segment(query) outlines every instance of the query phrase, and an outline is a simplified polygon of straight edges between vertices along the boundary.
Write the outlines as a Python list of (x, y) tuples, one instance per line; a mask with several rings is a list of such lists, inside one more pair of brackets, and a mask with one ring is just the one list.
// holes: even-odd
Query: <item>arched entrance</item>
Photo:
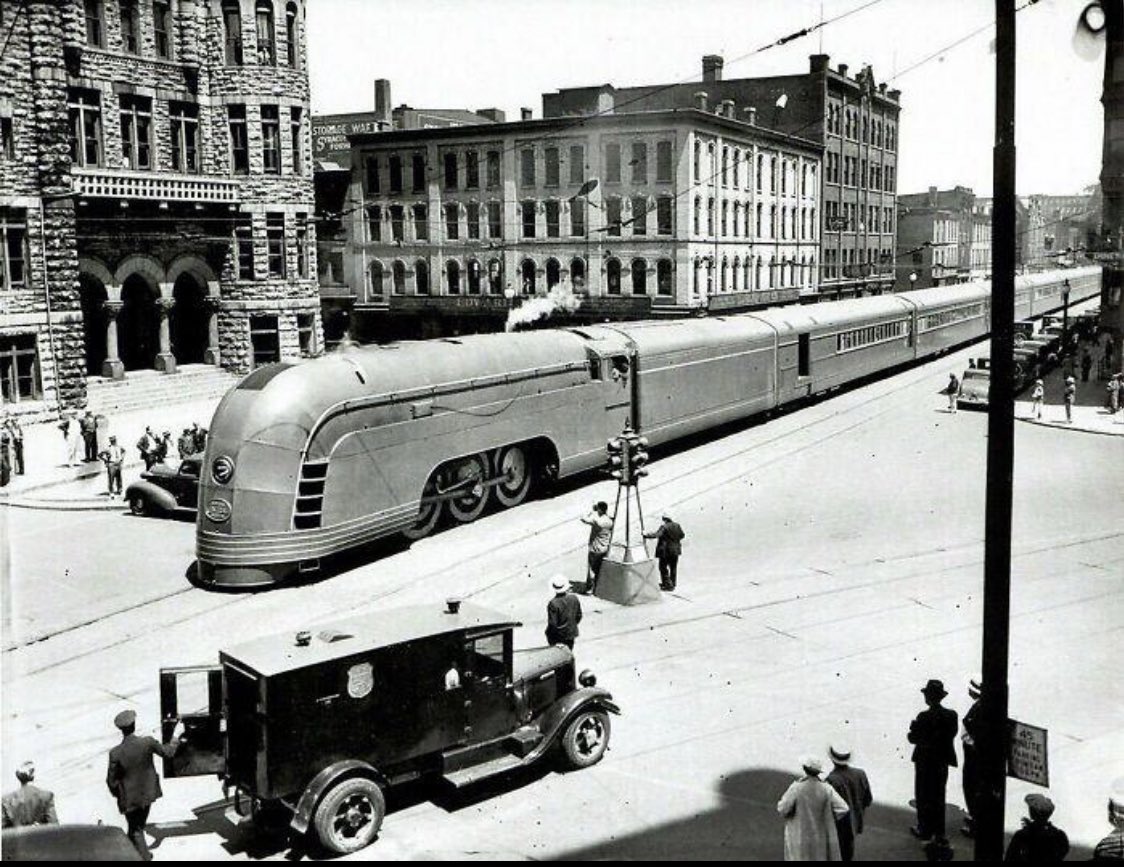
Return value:
[(159, 350), (159, 323), (156, 305), (157, 292), (140, 274), (132, 274), (124, 281), (121, 292), (122, 308), (118, 316), (118, 339), (119, 355), (126, 370), (150, 369), (154, 367), (156, 355)]
[(188, 273), (183, 273), (176, 279), (173, 289), (174, 305), (170, 313), (170, 326), (172, 350), (178, 364), (199, 364), (204, 362), (204, 357), (208, 344), (208, 311), (206, 307), (206, 291), (197, 278)]
[(103, 363), (107, 357), (107, 324), (104, 303), (107, 299), (107, 292), (101, 281), (90, 275), (81, 272), (79, 278), (84, 337), (85, 359), (87, 374), (93, 376), (101, 376)]

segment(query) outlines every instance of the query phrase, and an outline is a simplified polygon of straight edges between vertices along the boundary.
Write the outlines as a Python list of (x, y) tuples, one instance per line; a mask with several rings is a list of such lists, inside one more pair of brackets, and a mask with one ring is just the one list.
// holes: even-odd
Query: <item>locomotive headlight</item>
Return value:
[(226, 456), (220, 456), (213, 461), (212, 466), (212, 477), (215, 482), (223, 485), (228, 484), (234, 475), (235, 467), (233, 460)]

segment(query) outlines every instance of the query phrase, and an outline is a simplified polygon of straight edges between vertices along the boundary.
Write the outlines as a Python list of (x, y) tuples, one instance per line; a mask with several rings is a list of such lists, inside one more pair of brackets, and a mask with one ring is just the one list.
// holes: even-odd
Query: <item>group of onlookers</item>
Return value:
[[(164, 463), (171, 453), (173, 446), (172, 433), (166, 429), (160, 436), (153, 432), (153, 428), (148, 426), (136, 445), (148, 471), (157, 463)], [(184, 428), (182, 433), (174, 445), (181, 460), (203, 452), (205, 448), (207, 431), (195, 422), (191, 428)]]

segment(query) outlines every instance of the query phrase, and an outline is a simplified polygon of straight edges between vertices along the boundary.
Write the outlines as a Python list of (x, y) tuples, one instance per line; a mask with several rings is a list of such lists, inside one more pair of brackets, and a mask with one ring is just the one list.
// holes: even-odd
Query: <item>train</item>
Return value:
[[(490, 507), (514, 508), (527, 499), (535, 485), (605, 466), (607, 441), (629, 424), (656, 446), (785, 406), (979, 339), (990, 331), (990, 283), (976, 282), (907, 292), (698, 318), (612, 323), (352, 347), (298, 363), (276, 363), (253, 370), (223, 398), (212, 420), (201, 473), (196, 531), (197, 580), (205, 586), (258, 587), (304, 579), (321, 572), (330, 558), (394, 533), (420, 540), (444, 522), (471, 523)], [(1016, 319), (1035, 317), (1072, 303), (1100, 293), (1100, 268), (1076, 268), (1016, 278)]]

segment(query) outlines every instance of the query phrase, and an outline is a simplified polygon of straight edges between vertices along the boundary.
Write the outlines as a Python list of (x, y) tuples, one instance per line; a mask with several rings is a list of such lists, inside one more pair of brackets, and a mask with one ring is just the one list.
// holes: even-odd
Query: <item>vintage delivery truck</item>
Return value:
[(577, 677), (572, 652), (559, 646), (513, 651), (513, 631), (519, 625), (500, 613), (450, 600), (447, 604), (380, 611), (327, 624), (312, 630), (258, 638), (219, 653), (219, 665), (161, 669), (160, 682), (163, 733), (166, 741), (179, 720), (186, 731), (173, 758), (165, 760), (166, 778), (214, 774), (234, 793), (236, 809), (257, 819), (281, 807), (298, 834), (313, 832), (327, 850), (340, 853), (356, 851), (375, 839), (385, 813), (384, 790), (396, 784), (431, 774), (458, 788), (555, 755), (575, 769), (598, 763), (609, 745), (611, 715), (620, 710), (587, 670)]

